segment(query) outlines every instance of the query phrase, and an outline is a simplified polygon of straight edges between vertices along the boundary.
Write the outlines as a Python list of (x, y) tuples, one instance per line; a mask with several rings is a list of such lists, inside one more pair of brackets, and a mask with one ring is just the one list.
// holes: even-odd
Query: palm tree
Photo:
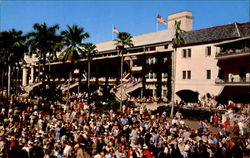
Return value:
[[(115, 44), (119, 54), (121, 55), (121, 73), (120, 77), (121, 81), (121, 85), (122, 85), (123, 73), (123, 53), (124, 55), (127, 51), (126, 47), (131, 47), (135, 46), (133, 44), (132, 38), (133, 38), (129, 33), (125, 32), (119, 32), (117, 37), (118, 38), (113, 41), (117, 42)], [(121, 86), (121, 95), (120, 104), (120, 108), (122, 108), (122, 101), (123, 93), (123, 89), (122, 87), (124, 86)]]
[(11, 71), (15, 65), (15, 64), (20, 62), (23, 58), (24, 52), (28, 51), (27, 50), (27, 48), (24, 43), (25, 43), (26, 38), (27, 37), (22, 35), (22, 31), (16, 31), (15, 29), (11, 29), (13, 30), (2, 32), (0, 34), (0, 49), (1, 47), (0, 54), (0, 64), (3, 65), (3, 69), (4, 71), (4, 66), (8, 66), (8, 71), (7, 69), (8, 75), (8, 81), (7, 88), (8, 86), (7, 93), (7, 97), (8, 99), (10, 95), (10, 91)]
[[(55, 54), (56, 47), (61, 41), (61, 37), (55, 32), (59, 29), (59, 25), (49, 26), (48, 27), (46, 23), (39, 24), (37, 23), (33, 25), (33, 27), (34, 31), (29, 33), (28, 34), (28, 39), (29, 37), (27, 44), (29, 45), (30, 49), (30, 54), (37, 54), (40, 60), (39, 61), (39, 69), (41, 63), (43, 64), (43, 68), (44, 70), (42, 74), (42, 81), (44, 81), (46, 59), (52, 55)], [(39, 81), (40, 79), (40, 73), (39, 75)]]
[(90, 43), (85, 43), (87, 44), (84, 44), (83, 52), (83, 56), (87, 59), (88, 65), (88, 69), (87, 84), (89, 90), (90, 82), (90, 68), (91, 64), (90, 66), (92, 60), (95, 56), (97, 52), (96, 46), (94, 44)]
[[(64, 62), (69, 60), (73, 68), (74, 67), (80, 58), (80, 54), (83, 54), (83, 52), (82, 48), (84, 45), (83, 41), (90, 36), (89, 35), (89, 34), (83, 30), (85, 29), (80, 27), (79, 27), (76, 25), (71, 26), (67, 25), (67, 30), (62, 31), (61, 33), (63, 37), (63, 44), (67, 47), (64, 51), (63, 58)], [(72, 75), (72, 71), (70, 71), (69, 76), (69, 81)], [(68, 81), (68, 86), (69, 86), (69, 82)], [(69, 91), (69, 87), (68, 88), (68, 93)]]
[(183, 45), (184, 45), (185, 42), (183, 38), (182, 37), (182, 33), (186, 32), (184, 31), (180, 28), (181, 24), (181, 21), (175, 21), (175, 32), (174, 39), (173, 37), (171, 44), (172, 42), (172, 48), (173, 46), (174, 50), (172, 53), (172, 73), (171, 77), (172, 83), (172, 97), (171, 101), (172, 99), (171, 110), (170, 116), (171, 118), (173, 117), (175, 101), (175, 77), (176, 69), (175, 71), (176, 65), (176, 56), (177, 48)]

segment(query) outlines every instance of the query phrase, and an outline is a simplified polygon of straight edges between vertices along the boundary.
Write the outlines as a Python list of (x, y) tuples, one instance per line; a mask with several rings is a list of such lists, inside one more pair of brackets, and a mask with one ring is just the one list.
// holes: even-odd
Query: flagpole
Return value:
[(114, 32), (113, 34), (114, 25), (112, 25), (112, 32), (111, 30), (112, 36), (112, 41), (114, 38)]
[[(156, 32), (158, 32), (158, 21), (156, 21)], [(156, 15), (158, 18), (159, 13), (158, 11)]]

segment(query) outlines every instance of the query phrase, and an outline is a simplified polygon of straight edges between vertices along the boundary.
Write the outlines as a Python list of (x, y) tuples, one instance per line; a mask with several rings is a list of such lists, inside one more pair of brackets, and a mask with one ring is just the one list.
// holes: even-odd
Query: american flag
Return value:
[(117, 28), (115, 27), (113, 27), (113, 33), (119, 34), (119, 32)]
[(157, 22), (164, 25), (165, 27), (167, 25), (166, 21), (158, 14), (157, 17)]

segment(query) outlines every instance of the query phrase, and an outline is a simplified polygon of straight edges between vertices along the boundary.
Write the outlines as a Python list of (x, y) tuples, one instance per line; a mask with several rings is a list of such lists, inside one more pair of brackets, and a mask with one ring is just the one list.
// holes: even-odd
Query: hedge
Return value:
[[(181, 114), (182, 113), (184, 119), (193, 120), (208, 120), (209, 122), (211, 115), (212, 115), (216, 112), (212, 110), (211, 111), (207, 110), (195, 109), (185, 109), (177, 107), (175, 107), (174, 110), (174, 115), (178, 110)], [(167, 114), (167, 116), (170, 116), (171, 108), (171, 106), (161, 106), (156, 109), (157, 110), (152, 111), (153, 116), (154, 115), (158, 113), (162, 114), (165, 111)]]

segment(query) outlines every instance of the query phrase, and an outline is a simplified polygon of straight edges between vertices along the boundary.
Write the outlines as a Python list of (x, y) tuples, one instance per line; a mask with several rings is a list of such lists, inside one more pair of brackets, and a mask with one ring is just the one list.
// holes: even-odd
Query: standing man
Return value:
[(4, 153), (5, 145), (3, 139), (2, 135), (1, 137), (0, 135), (0, 158), (4, 158), (5, 157)]

